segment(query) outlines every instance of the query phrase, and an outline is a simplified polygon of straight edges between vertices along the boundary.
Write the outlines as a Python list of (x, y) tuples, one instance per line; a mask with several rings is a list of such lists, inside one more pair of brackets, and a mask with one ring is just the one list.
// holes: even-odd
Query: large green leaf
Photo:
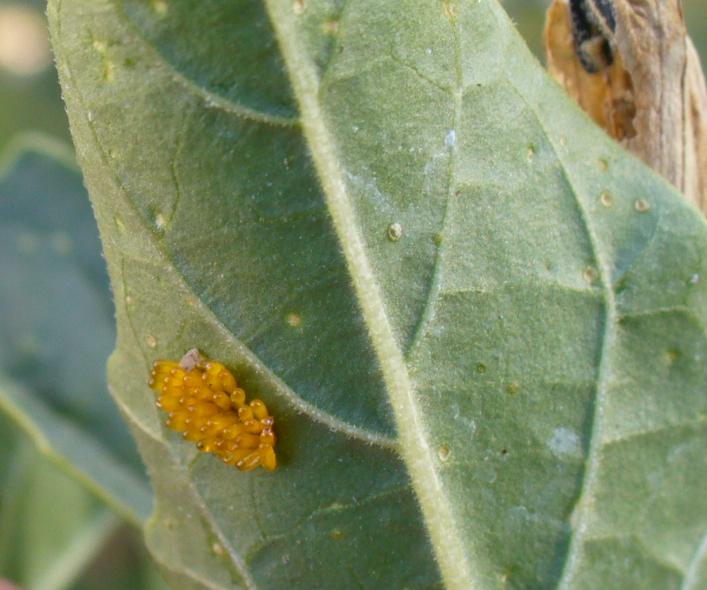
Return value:
[[(149, 544), (176, 587), (193, 588), (678, 588), (698, 588), (704, 581), (707, 514), (706, 423), (707, 226), (676, 193), (593, 127), (546, 77), (495, 2), (332, 0), (205, 1), (57, 0), (49, 4), (52, 33), (72, 130), (98, 218), (115, 294), (119, 342), (109, 367), (112, 391), (132, 424), (155, 486), (158, 506), (148, 526)], [(281, 467), (274, 473), (238, 473), (166, 430), (144, 379), (154, 358), (176, 358), (193, 345), (233, 367), (248, 392), (264, 399), (275, 414)]]
[(142, 521), (150, 511), (151, 495), (146, 476), (130, 435), (107, 391), (104, 365), (114, 341), (113, 312), (96, 228), (85, 191), (69, 150), (38, 135), (24, 135), (8, 147), (0, 164), (0, 349), (0, 407), (12, 415), (33, 438), (43, 452), (69, 468), (134, 521)]

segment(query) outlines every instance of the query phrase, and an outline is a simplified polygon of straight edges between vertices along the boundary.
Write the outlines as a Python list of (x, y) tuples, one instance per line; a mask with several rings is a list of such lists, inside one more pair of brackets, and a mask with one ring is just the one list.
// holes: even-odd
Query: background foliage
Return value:
[[(132, 442), (105, 390), (104, 363), (114, 339), (110, 298), (90, 208), (68, 150), (69, 134), (53, 69), (47, 65), (22, 74), (0, 63), (0, 206), (1, 220), (0, 276), (12, 276), (15, 280), (0, 283), (0, 314), (7, 319), (0, 327), (0, 405), (8, 415), (0, 420), (0, 575), (30, 588), (106, 588), (107, 579), (117, 588), (157, 588), (161, 586), (134, 531), (122, 521), (140, 522), (149, 511), (149, 490)], [(505, 3), (533, 50), (541, 56), (540, 32), (545, 1), (516, 0)], [(707, 43), (704, 0), (686, 1), (688, 24), (704, 60)], [(71, 318), (60, 302), (78, 298), (83, 302), (84, 318)], [(44, 9), (43, 1), (10, 2), (2, 0), (0, 8), (27, 6), (40, 16)], [(86, 477), (87, 472), (96, 474), (96, 462), (106, 466), (102, 482)], [(105, 489), (129, 490), (118, 497), (105, 496)], [(53, 509), (59, 502), (66, 510)]]

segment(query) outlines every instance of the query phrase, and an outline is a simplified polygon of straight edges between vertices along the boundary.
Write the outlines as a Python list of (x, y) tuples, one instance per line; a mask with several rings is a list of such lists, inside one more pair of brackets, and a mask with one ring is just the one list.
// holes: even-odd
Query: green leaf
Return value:
[[(192, 588), (623, 588), (698, 588), (704, 580), (707, 522), (706, 403), (707, 226), (679, 195), (596, 129), (543, 73), (495, 1), (453, 2), (295, 0), (170, 2), (67, 0), (50, 2), (50, 24), (72, 130), (98, 219), (116, 300), (119, 343), (108, 368), (113, 391), (134, 429), (156, 490), (157, 506), (147, 530), (150, 547), (177, 587)], [(233, 368), (246, 391), (263, 399), (276, 417), (280, 468), (274, 473), (238, 473), (166, 430), (145, 379), (155, 358), (176, 358), (193, 346)]]
[(20, 587), (36, 590), (86, 590), (165, 589), (133, 528), (122, 524), (118, 516), (75, 480), (62, 472), (37, 450), (30, 440), (4, 416), (0, 415), (0, 541), (0, 584), (9, 579)]
[(38, 135), (24, 135), (7, 148), (0, 172), (0, 274), (8, 279), (0, 280), (0, 404), (34, 439), (40, 450), (71, 470), (133, 521), (143, 521), (149, 512), (152, 498), (144, 470), (129, 434), (106, 390), (105, 363), (115, 338), (113, 315), (105, 268), (92, 211), (69, 150)]
[(69, 587), (119, 525), (120, 519), (75, 481), (64, 474), (41, 457), (29, 441), (21, 438), (13, 446), (13, 457), (9, 464), (3, 464), (3, 484), (0, 496), (0, 578), (6, 577), (21, 586), (35, 590), (59, 590)]

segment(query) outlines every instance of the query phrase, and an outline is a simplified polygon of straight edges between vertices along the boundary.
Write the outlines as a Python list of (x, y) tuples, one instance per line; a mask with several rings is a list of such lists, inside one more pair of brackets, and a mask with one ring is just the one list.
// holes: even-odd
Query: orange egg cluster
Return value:
[(166, 423), (169, 428), (183, 434), (184, 438), (195, 443), (200, 450), (215, 454), (226, 463), (244, 471), (249, 471), (260, 466), (272, 472), (277, 464), (274, 449), (276, 439), (273, 430), (274, 420), (261, 400), (255, 399), (246, 404), (244, 389), (239, 388), (233, 375), (220, 363), (205, 359), (194, 349), (188, 352), (180, 362), (159, 360), (154, 363), (149, 384), (159, 395), (157, 405), (170, 415)]

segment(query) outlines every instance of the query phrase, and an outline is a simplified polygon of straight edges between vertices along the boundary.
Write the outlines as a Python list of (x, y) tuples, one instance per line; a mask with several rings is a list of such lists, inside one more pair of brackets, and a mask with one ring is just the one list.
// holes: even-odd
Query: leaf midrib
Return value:
[(435, 469), (435, 460), (415, 397), (415, 392), (402, 352), (398, 346), (384, 304), (382, 294), (366, 252), (364, 240), (359, 231), (355, 212), (337, 156), (337, 149), (326, 123), (326, 117), (318, 103), (319, 85), (315, 67), (299, 42), (293, 13), (290, 6), (275, 0), (266, 0), (266, 5), (299, 106), (303, 135), (309, 146), (335, 230), (344, 254), (374, 350), (379, 361), (395, 417), (402, 455), (411, 477), (446, 586), (452, 590), (473, 590), (482, 587), (482, 563), (471, 563), (471, 549), (463, 542), (445, 489)]

